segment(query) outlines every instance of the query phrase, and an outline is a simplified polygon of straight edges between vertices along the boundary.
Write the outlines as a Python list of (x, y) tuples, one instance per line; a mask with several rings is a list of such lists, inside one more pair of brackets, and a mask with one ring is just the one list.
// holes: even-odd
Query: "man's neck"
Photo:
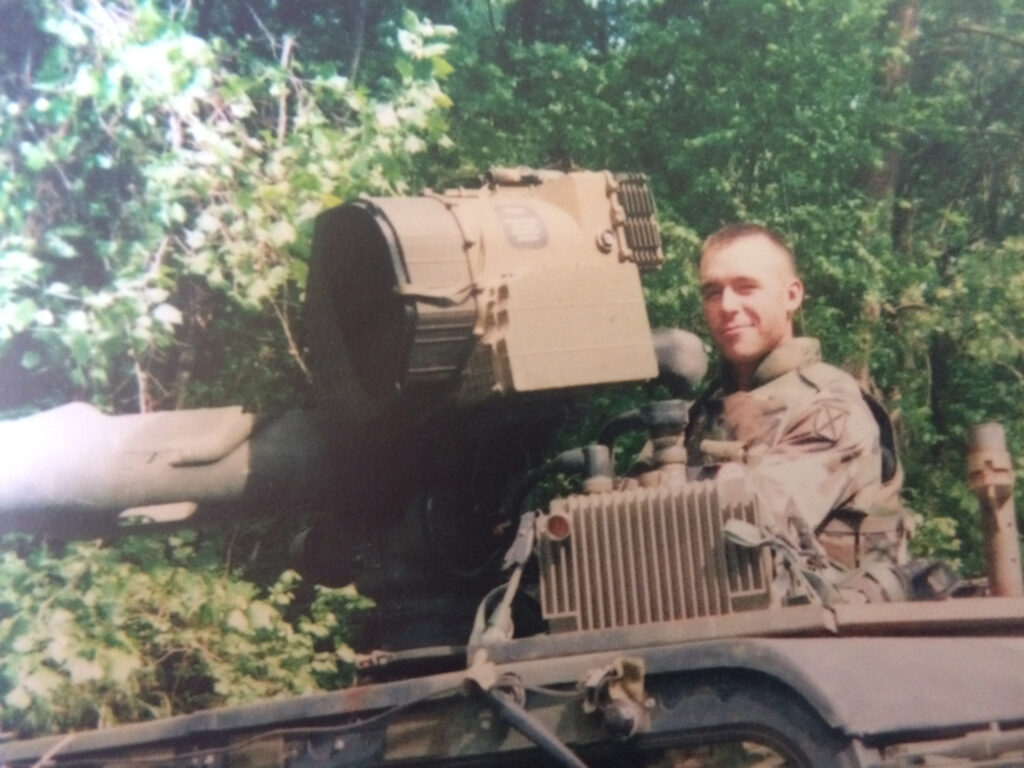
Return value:
[(725, 362), (723, 369), (723, 383), (727, 391), (749, 391), (791, 370), (820, 361), (820, 347), (817, 340), (809, 337), (793, 337), (778, 345), (762, 358), (752, 361), (740, 363)]
[(754, 375), (758, 367), (764, 358), (738, 364), (729, 364), (728, 367), (731, 380), (737, 391), (748, 391), (754, 388)]

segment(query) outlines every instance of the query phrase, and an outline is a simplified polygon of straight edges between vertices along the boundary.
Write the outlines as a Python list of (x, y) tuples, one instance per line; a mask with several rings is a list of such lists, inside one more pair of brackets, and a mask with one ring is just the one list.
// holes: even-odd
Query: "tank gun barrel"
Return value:
[(329, 457), (337, 449), (333, 425), (317, 412), (290, 412), (274, 417), (256, 416), (236, 407), (111, 416), (83, 403), (75, 403), (21, 419), (0, 423), (0, 530), (36, 528), (33, 522), (61, 515), (61, 528), (110, 526), (117, 516), (161, 522), (183, 517), (203, 504), (267, 506), (314, 500), (331, 492)]

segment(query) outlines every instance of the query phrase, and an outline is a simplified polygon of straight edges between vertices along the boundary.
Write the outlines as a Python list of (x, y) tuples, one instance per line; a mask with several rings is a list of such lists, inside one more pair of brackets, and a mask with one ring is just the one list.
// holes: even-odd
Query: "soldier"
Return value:
[(801, 535), (814, 531), (832, 557), (854, 567), (866, 551), (881, 551), (887, 558), (902, 559), (903, 523), (898, 497), (902, 476), (896, 463), (890, 424), (882, 408), (868, 398), (850, 375), (821, 361), (818, 340), (794, 334), (794, 315), (801, 305), (805, 290), (797, 274), (792, 251), (777, 234), (756, 224), (738, 224), (725, 227), (707, 238), (701, 249), (700, 280), (703, 307), (710, 334), (722, 357), (720, 376), (694, 405), (685, 441), (690, 466), (740, 462), (747, 465), (766, 518)]

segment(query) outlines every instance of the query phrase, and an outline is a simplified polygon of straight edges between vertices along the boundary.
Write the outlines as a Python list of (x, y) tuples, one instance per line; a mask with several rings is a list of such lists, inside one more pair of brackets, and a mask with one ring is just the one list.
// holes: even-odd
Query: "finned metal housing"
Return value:
[[(768, 606), (770, 585), (767, 550), (745, 550), (726, 544), (723, 532), (724, 521), (733, 518), (759, 524), (757, 508), (751, 495), (737, 494), (714, 480), (582, 496), (576, 495), (552, 501), (548, 515), (538, 520), (538, 542), (542, 612), (553, 632), (604, 629), (727, 614)], [(565, 521), (569, 521), (569, 534), (565, 536)]]
[(620, 251), (623, 260), (633, 262), (644, 272), (660, 268), (664, 261), (659, 230), (655, 218), (655, 205), (653, 197), (648, 189), (646, 176), (634, 173), (615, 174), (615, 183), (611, 197), (617, 213), (620, 208), (622, 215), (618, 222), (618, 230), (620, 234)]

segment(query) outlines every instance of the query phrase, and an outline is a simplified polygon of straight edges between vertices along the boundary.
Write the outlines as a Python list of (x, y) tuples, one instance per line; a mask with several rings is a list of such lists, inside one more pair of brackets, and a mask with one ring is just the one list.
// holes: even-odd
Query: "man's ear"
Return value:
[(788, 284), (786, 288), (786, 308), (791, 314), (801, 307), (804, 296), (804, 287), (802, 281), (798, 278), (794, 277)]

